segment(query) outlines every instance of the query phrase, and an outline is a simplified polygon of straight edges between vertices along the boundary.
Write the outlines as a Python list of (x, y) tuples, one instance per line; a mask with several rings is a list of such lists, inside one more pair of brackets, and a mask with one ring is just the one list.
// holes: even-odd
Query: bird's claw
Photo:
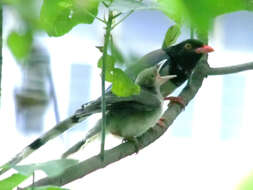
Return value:
[(166, 128), (166, 124), (164, 122), (165, 120), (166, 119), (161, 117), (158, 121), (157, 124), (158, 125), (163, 128)]
[(135, 152), (138, 153), (140, 149), (140, 146), (137, 138), (135, 137), (127, 137), (129, 138), (125, 138), (124, 137), (123, 142), (132, 142), (133, 143), (135, 148)]
[(170, 100), (172, 102), (177, 103), (183, 107), (183, 109), (186, 105), (185, 102), (182, 97), (178, 96), (178, 97), (171, 96), (169, 97), (165, 97), (164, 100)]

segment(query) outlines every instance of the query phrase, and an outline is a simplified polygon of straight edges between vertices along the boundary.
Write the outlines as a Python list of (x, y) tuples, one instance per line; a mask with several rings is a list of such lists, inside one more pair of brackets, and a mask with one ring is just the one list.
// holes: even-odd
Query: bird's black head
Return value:
[(211, 47), (198, 40), (193, 39), (189, 39), (173, 46), (167, 47), (169, 48), (164, 49), (170, 58), (170, 60), (168, 60), (169, 64), (166, 65), (168, 65), (169, 73), (173, 75), (174, 74), (178, 76), (177, 78), (171, 80), (178, 84), (176, 85), (181, 85), (190, 75), (192, 71), (195, 67), (202, 56), (203, 54), (208, 53), (214, 51)]
[(192, 39), (188, 39), (176, 45), (170, 47), (166, 49), (165, 50), (170, 57), (171, 57), (172, 61), (184, 68), (188, 70), (192, 70), (196, 65), (199, 60), (202, 56), (203, 54), (211, 52), (213, 50), (210, 46), (204, 45), (204, 43), (198, 40)]

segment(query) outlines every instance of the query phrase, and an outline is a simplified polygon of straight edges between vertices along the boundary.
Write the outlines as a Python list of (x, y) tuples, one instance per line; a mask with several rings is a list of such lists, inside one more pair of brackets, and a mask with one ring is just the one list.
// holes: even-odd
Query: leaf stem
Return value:
[(1, 89), (2, 73), (2, 59), (3, 61), (2, 56), (3, 51), (2, 53), (3, 44), (2, 41), (3, 31), (2, 27), (3, 23), (3, 7), (4, 6), (0, 5), (0, 97), (1, 95)]
[(121, 12), (113, 16), (114, 19), (121, 15), (122, 13)]
[(190, 38), (193, 39), (194, 39), (194, 29), (192, 25), (190, 28)]
[(113, 15), (112, 11), (109, 11), (108, 19), (107, 24), (105, 38), (104, 43), (103, 56), (102, 61), (103, 59), (102, 66), (102, 99), (101, 103), (102, 113), (102, 127), (101, 144), (101, 152), (100, 150), (101, 159), (104, 160), (104, 155), (105, 137), (106, 120), (106, 116), (105, 114), (106, 110), (105, 93), (105, 79), (106, 67), (107, 51), (109, 43), (111, 33), (112, 25)]
[(109, 8), (109, 7), (108, 3), (107, 5), (104, 1), (102, 2), (105, 7), (108, 8)]
[(88, 10), (85, 10), (87, 13), (88, 14), (92, 17), (102, 22), (102, 23), (106, 24), (108, 23), (104, 20), (98, 17), (92, 13)]
[(111, 30), (112, 30), (118, 25), (122, 22), (135, 11), (133, 10), (132, 10), (119, 21), (113, 25)]

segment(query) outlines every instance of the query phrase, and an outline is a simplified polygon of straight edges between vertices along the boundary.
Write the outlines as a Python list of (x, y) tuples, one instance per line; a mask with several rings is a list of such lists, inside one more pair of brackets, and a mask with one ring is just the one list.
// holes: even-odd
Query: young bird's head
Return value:
[(161, 76), (160, 74), (160, 70), (165, 62), (167, 61), (165, 59), (158, 64), (157, 65), (146, 69), (141, 72), (137, 77), (135, 82), (142, 87), (147, 88), (158, 88), (163, 84), (168, 81), (168, 80), (176, 77), (176, 75), (171, 75)]

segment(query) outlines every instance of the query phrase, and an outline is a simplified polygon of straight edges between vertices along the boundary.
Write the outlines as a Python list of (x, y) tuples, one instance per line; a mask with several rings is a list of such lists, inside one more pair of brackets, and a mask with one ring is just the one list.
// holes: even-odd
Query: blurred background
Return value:
[[(137, 154), (124, 159), (73, 183), (65, 186), (71, 189), (120, 189), (164, 189), (183, 190), (188, 189), (203, 190), (220, 189), (224, 190), (237, 189), (240, 183), (253, 172), (253, 153), (251, 149), (253, 143), (252, 112), (253, 103), (252, 70), (241, 73), (223, 76), (212, 76), (205, 79), (202, 87), (195, 98), (161, 138)], [(101, 54), (95, 46), (103, 45), (104, 26), (96, 20), (92, 25), (79, 25), (67, 34), (61, 37), (49, 37), (43, 33), (37, 34), (33, 48), (32, 53), (26, 63), (18, 63), (4, 43), (3, 56), (2, 97), (0, 111), (1, 129), (0, 136), (1, 164), (7, 161), (28, 144), (54, 126), (57, 122), (71, 115), (84, 103), (100, 96), (100, 71), (97, 67), (97, 62)], [(242, 11), (220, 16), (215, 21), (215, 26), (210, 35), (209, 43), (215, 50), (209, 57), (209, 64), (214, 67), (233, 65), (253, 61), (253, 24), (253, 13)], [(147, 53), (160, 48), (167, 30), (174, 23), (159, 11), (136, 11), (113, 31), (114, 41), (127, 59), (136, 60)], [(93, 117), (89, 121), (82, 123), (50, 142), (32, 155), (22, 163), (40, 162), (58, 158), (67, 148), (74, 144), (84, 136), (86, 130), (96, 122), (97, 117)], [(13, 10), (6, 8), (4, 12), (4, 41), (9, 32), (18, 25), (19, 20)], [(82, 160), (99, 152), (99, 141), (90, 144), (73, 157)], [(109, 136), (106, 142), (107, 148), (114, 146), (122, 141)], [(190, 31), (184, 27), (178, 41), (179, 42), (190, 37)], [(179, 88), (174, 95), (180, 93)]]

